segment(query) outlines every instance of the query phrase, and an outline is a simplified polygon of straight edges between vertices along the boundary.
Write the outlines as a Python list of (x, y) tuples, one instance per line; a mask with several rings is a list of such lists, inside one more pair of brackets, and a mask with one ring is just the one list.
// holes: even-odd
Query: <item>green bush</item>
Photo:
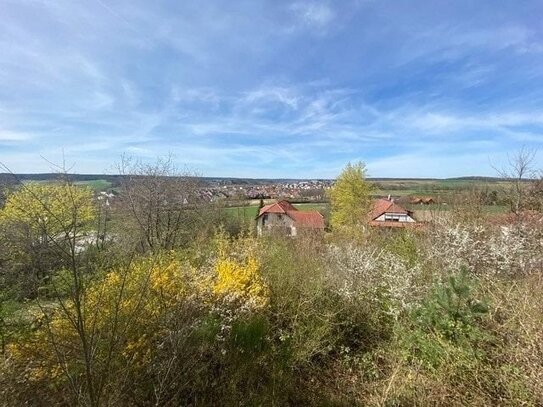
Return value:
[[(432, 243), (417, 234), (404, 233), (384, 235), (363, 243), (336, 244), (333, 249), (318, 239), (252, 238), (248, 232), (232, 237), (222, 231), (214, 239), (204, 238), (176, 251), (135, 260), (123, 269), (121, 260), (106, 261), (101, 253), (85, 284), (86, 318), (94, 323), (96, 381), (107, 374), (101, 405), (148, 405), (237, 406), (276, 405), (341, 406), (364, 405), (400, 406), (419, 405), (540, 405), (543, 396), (541, 334), (541, 302), (533, 298), (543, 294), (543, 284), (535, 277), (476, 277), (465, 270), (443, 277), (423, 245)], [(12, 341), (0, 371), (0, 393), (5, 405), (73, 405), (84, 398), (83, 365), (79, 340), (66, 321), (57, 319), (48, 333), (41, 318), (28, 324), (24, 335)], [(68, 297), (71, 276), (60, 270), (49, 281)], [(60, 369), (55, 350), (66, 352), (67, 367), (81, 393), (74, 394), (67, 375)], [(107, 350), (110, 345), (115, 357), (107, 367)], [(47, 310), (54, 317), (62, 308), (54, 304)], [(112, 306), (118, 298), (123, 305), (119, 314)], [(113, 264), (120, 269), (117, 276), (108, 274)], [(224, 269), (219, 291), (218, 264)]]
[(422, 364), (433, 369), (437, 369), (445, 363), (449, 363), (455, 358), (462, 363), (482, 358), (481, 343), (492, 338), (480, 328), (480, 322), (489, 311), (488, 305), (483, 301), (478, 299), (475, 290), (475, 281), (468, 276), (466, 270), (462, 270), (457, 275), (451, 276), (443, 283), (434, 288), (420, 306), (411, 312), (410, 321), (412, 334), (405, 336), (404, 345), (408, 351), (406, 357), (419, 360)]

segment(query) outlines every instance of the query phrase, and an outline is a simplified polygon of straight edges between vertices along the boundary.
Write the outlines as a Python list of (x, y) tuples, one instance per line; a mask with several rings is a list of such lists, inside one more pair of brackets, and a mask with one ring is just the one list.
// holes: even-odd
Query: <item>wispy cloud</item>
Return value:
[(485, 113), (477, 115), (470, 112), (464, 113), (463, 115), (438, 112), (414, 112), (404, 118), (405, 125), (414, 127), (416, 129), (432, 134), (448, 134), (452, 132), (474, 130), (478, 129), (501, 130), (530, 126), (542, 128), (541, 138), (543, 141), (543, 110), (531, 112), (501, 112)]
[(332, 22), (335, 16), (335, 14), (331, 7), (327, 3), (315, 1), (305, 1), (303, 2), (297, 2), (291, 5), (290, 8), (304, 24), (320, 28), (324, 27)]
[(25, 133), (21, 133), (12, 131), (2, 130), (0, 128), (0, 143), (23, 142), (28, 140), (31, 139), (31, 135)]
[(250, 105), (255, 105), (261, 103), (280, 103), (294, 110), (296, 110), (298, 106), (298, 97), (290, 88), (277, 86), (275, 87), (265, 87), (246, 92), (245, 98), (245, 102)]
[(491, 173), (487, 157), (506, 157), (506, 152), (526, 144), (543, 148), (543, 30), (535, 12), (539, 4), (534, 0), (512, 5), (483, 0), (467, 9), (458, 3), (406, 1), (399, 2), (303, 0), (288, 3), (264, 0), (237, 3), (184, 1), (175, 3), (120, 0), (115, 3), (29, 0), (0, 2), (0, 49), (0, 122), (0, 160), (23, 172), (49, 170), (41, 155), (55, 161), (64, 153), (76, 163), (78, 171), (99, 172), (109, 168), (123, 152), (149, 158), (172, 151), (180, 164), (187, 163), (208, 175), (265, 176), (334, 176), (345, 162), (360, 159), (368, 161), (373, 176), (396, 175), (441, 176)]

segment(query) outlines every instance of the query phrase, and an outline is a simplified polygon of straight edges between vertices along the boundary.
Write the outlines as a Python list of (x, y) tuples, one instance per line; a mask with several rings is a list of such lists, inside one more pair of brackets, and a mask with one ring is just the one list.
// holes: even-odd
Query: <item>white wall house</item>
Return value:
[(369, 226), (380, 227), (404, 227), (410, 224), (416, 223), (416, 221), (413, 217), (411, 212), (396, 204), (393, 199), (379, 199), (374, 201), (374, 204), (370, 219)]
[(324, 217), (317, 211), (300, 211), (287, 201), (283, 200), (273, 204), (267, 205), (260, 209), (259, 214), (256, 220), (257, 226), (257, 232), (259, 236), (266, 234), (273, 234), (294, 237), (302, 233), (313, 232), (322, 232), (324, 229)]

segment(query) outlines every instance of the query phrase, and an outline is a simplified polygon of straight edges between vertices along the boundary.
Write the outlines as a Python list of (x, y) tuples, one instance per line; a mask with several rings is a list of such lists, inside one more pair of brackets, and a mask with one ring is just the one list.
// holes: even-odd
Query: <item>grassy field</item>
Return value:
[(499, 191), (510, 184), (506, 181), (468, 180), (387, 180), (383, 181), (378, 181), (374, 183), (377, 189), (376, 194), (383, 196), (391, 195), (392, 196), (423, 196), (425, 195), (447, 199), (455, 193), (477, 189), (486, 189)]
[[(82, 181), (77, 181), (73, 183), (76, 185), (88, 187), (95, 191), (106, 191), (111, 188), (112, 184), (111, 182), (103, 179), (92, 179), (94, 180)], [(33, 181), (26, 180), (22, 181), (23, 184), (34, 183), (38, 183), (47, 184), (51, 183), (58, 182), (53, 180), (45, 180)]]
[[(421, 205), (419, 204), (415, 205), (407, 204), (409, 205), (404, 205), (405, 209), (417, 212), (417, 211), (432, 212), (446, 212), (450, 211), (454, 209), (454, 205), (441, 205), (437, 204), (425, 205)], [(505, 213), (509, 211), (509, 207), (505, 206), (497, 205), (484, 205), (482, 209), (483, 212), (493, 214)]]
[(96, 191), (104, 191), (108, 190), (112, 186), (111, 182), (108, 181), (103, 179), (95, 179), (97, 180), (83, 181), (79, 181), (75, 183), (76, 185), (85, 186), (90, 188)]

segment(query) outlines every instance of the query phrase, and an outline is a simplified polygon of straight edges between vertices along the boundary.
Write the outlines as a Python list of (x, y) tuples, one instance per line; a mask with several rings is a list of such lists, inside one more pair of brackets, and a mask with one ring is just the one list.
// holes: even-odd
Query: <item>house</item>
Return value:
[(434, 198), (430, 197), (413, 197), (410, 199), (410, 203), (413, 204), (417, 204), (426, 205), (435, 204), (436, 202)]
[(378, 199), (374, 201), (373, 209), (370, 215), (370, 220), (369, 225), (373, 227), (387, 227), (391, 228), (396, 227), (403, 227), (415, 225), (417, 222), (413, 217), (411, 212), (405, 209), (396, 203), (395, 203), (393, 199), (387, 198), (389, 199)]
[(324, 217), (317, 211), (300, 211), (286, 200), (282, 200), (275, 203), (264, 206), (260, 210), (256, 220), (257, 224), (257, 232), (259, 236), (266, 233), (278, 234), (292, 237), (309, 232), (322, 232), (324, 229)]

